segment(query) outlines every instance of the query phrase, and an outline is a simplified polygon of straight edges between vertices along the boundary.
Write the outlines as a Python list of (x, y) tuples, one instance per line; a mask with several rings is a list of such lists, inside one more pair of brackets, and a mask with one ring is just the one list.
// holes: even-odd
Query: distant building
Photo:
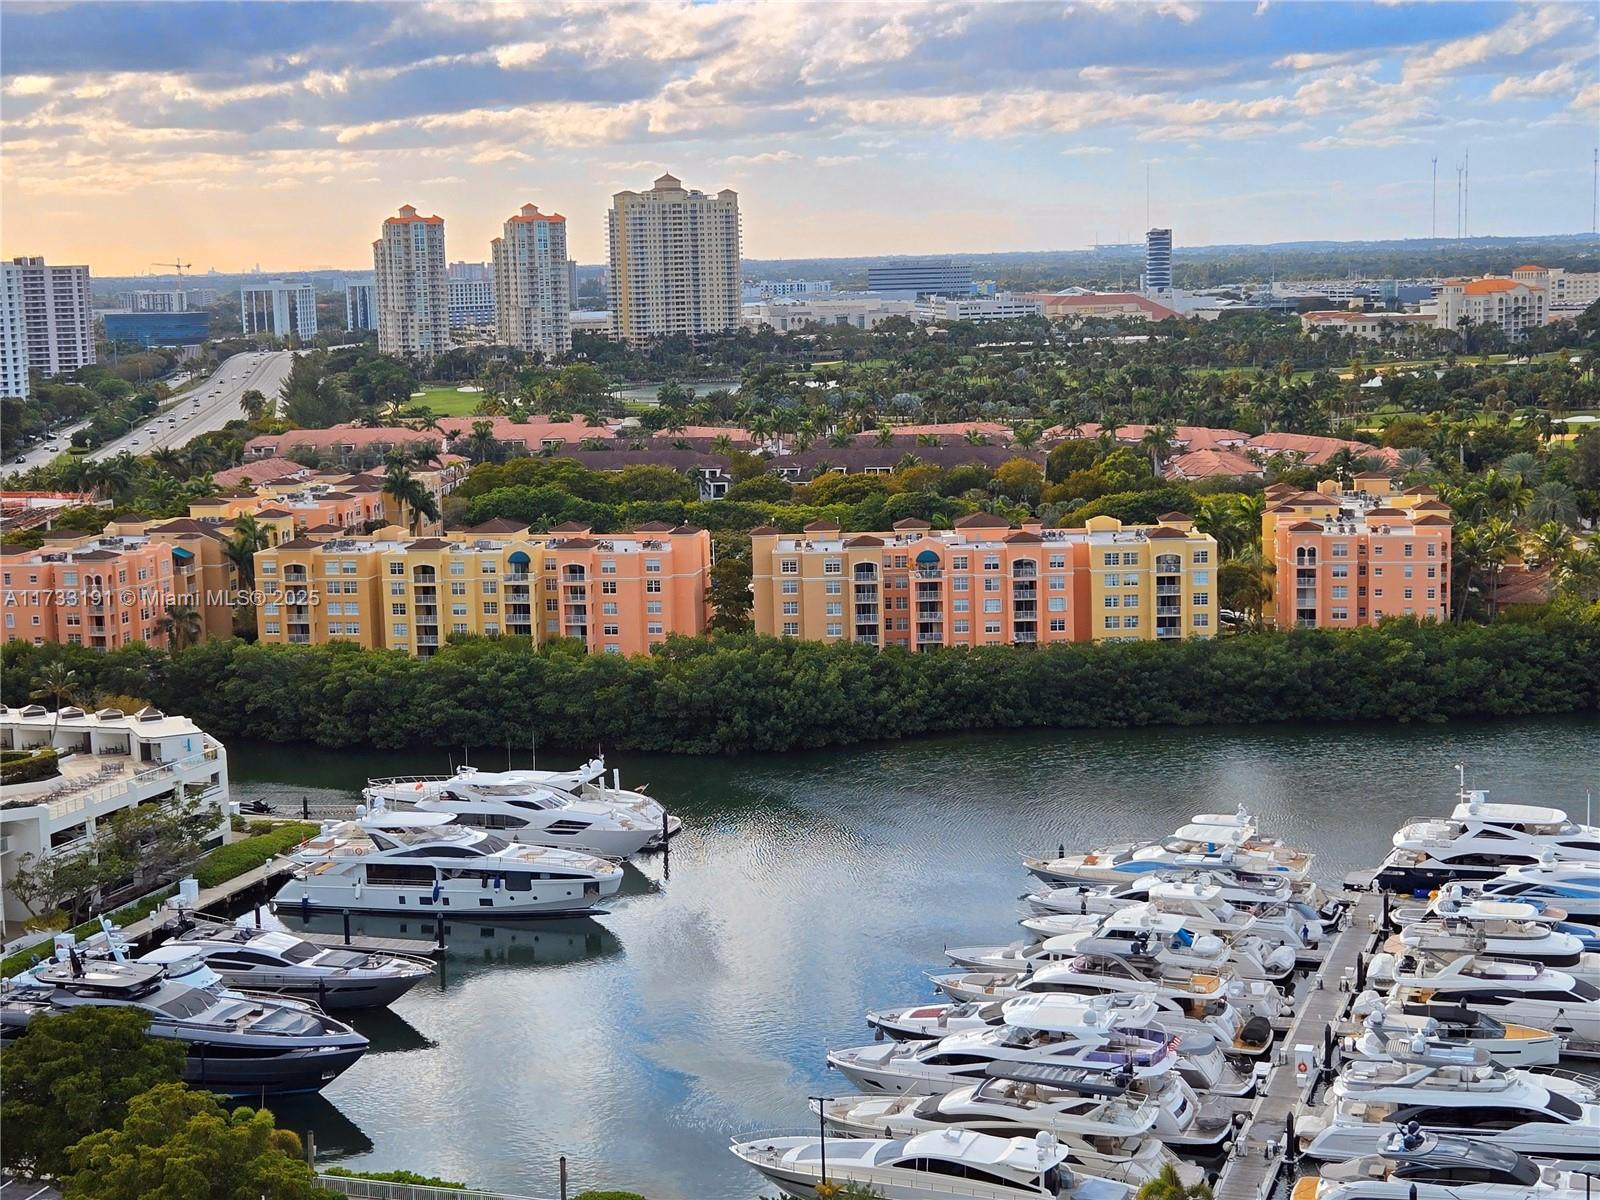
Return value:
[(12, 259), (19, 279), (28, 368), (49, 379), (96, 362), (91, 280), (88, 266), (48, 266), (42, 257), (28, 256)]
[(612, 316), (609, 310), (576, 310), (569, 313), (569, 327), (571, 332), (580, 332), (599, 334), (611, 334), (613, 325)]
[(181, 312), (210, 306), (216, 303), (217, 291), (213, 288), (175, 288), (171, 289), (142, 289), (118, 293), (118, 301), (121, 308), (130, 312)]
[(491, 241), (499, 342), (529, 353), (541, 353), (548, 358), (563, 356), (571, 351), (570, 292), (573, 265), (567, 256), (566, 218), (558, 213), (541, 213), (536, 205), (524, 204), (519, 213), (504, 221), (502, 236)]
[(204, 310), (151, 311), (138, 312), (111, 310), (101, 314), (107, 342), (136, 344), (143, 347), (199, 345), (210, 337), (210, 313)]
[(1600, 272), (1571, 272), (1558, 268), (1546, 268), (1535, 265), (1525, 265), (1512, 270), (1512, 280), (1545, 289), (1546, 296), (1547, 320), (1571, 319), (1600, 300)]
[(384, 221), (380, 238), (373, 245), (378, 338), (380, 352), (400, 356), (432, 355), (450, 347), (449, 322), (449, 295), (446, 268), (444, 219), (438, 216), (422, 217), (413, 206), (405, 205)]
[(1024, 298), (1040, 303), (1043, 314), (1051, 320), (1078, 322), (1089, 319), (1157, 321), (1178, 317), (1179, 313), (1170, 307), (1135, 292), (1098, 293), (1084, 292), (1062, 293), (1024, 293)]
[(578, 266), (577, 261), (570, 258), (567, 262), (568, 296), (569, 306), (577, 301), (579, 283)]
[(1347, 334), (1367, 340), (1379, 340), (1387, 336), (1395, 336), (1409, 329), (1435, 327), (1436, 319), (1433, 314), (1424, 313), (1363, 312), (1332, 310), (1301, 313), (1300, 320), (1302, 332), (1314, 337), (1324, 332)]
[(1145, 265), (1142, 290), (1146, 293), (1170, 292), (1173, 286), (1172, 267), (1172, 232), (1170, 228), (1154, 228), (1147, 231), (1145, 246)]
[(283, 339), (295, 337), (308, 342), (317, 334), (317, 320), (315, 290), (311, 283), (272, 281), (267, 283), (242, 286), (240, 294), (242, 330), (245, 336), (268, 335)]
[(346, 283), (345, 293), (346, 329), (352, 331), (377, 330), (375, 282), (369, 281)]
[(746, 285), (743, 291), (745, 302), (753, 302), (791, 296), (811, 296), (820, 293), (833, 293), (833, 284), (831, 280), (790, 280), (777, 281), (765, 280)]
[(488, 263), (455, 262), (448, 265), (447, 280), (449, 323), (452, 329), (495, 326), (497, 309), (496, 289), (493, 266)]
[(11, 263), (0, 263), (0, 398), (27, 399), (30, 393), (27, 335), (23, 311), (21, 268)]
[(848, 326), (859, 329), (870, 329), (885, 320), (896, 316), (917, 320), (918, 305), (911, 300), (892, 300), (870, 297), (853, 297), (842, 294), (832, 295), (824, 292), (811, 295), (800, 293), (743, 306), (744, 324), (751, 327), (766, 326), (783, 333), (804, 329), (808, 326)]
[(736, 331), (741, 317), (741, 236), (737, 192), (725, 189), (713, 195), (685, 188), (677, 178), (663, 173), (648, 192), (618, 192), (608, 213), (610, 305), (615, 336), (635, 346), (659, 337), (680, 333), (692, 336)]
[(970, 266), (948, 258), (938, 259), (895, 259), (868, 267), (867, 290), (889, 299), (915, 299), (930, 295), (957, 297), (973, 294), (975, 290)]
[(918, 320), (927, 323), (958, 321), (982, 322), (1014, 319), (1043, 315), (1043, 305), (1039, 301), (1018, 293), (998, 293), (992, 296), (969, 296), (965, 297), (929, 296), (919, 300), (916, 306)]
[(1436, 323), (1439, 328), (1459, 332), (1465, 325), (1490, 325), (1499, 328), (1512, 340), (1519, 340), (1531, 329), (1546, 323), (1548, 312), (1545, 287), (1504, 277), (1446, 280), (1439, 292)]

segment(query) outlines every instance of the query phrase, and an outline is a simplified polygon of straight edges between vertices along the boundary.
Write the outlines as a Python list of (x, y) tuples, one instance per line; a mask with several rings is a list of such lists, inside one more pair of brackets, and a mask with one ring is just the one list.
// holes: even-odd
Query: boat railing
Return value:
[(1571, 1068), (1551, 1067), (1539, 1069), (1538, 1075), (1542, 1077), (1557, 1077), (1577, 1084), (1593, 1092), (1600, 1092), (1600, 1075), (1572, 1070)]
[(444, 783), (452, 781), (455, 776), (441, 775), (416, 775), (376, 778), (369, 778), (366, 783), (366, 787), (373, 788), (418, 783)]
[[(975, 1200), (1010, 1200), (1029, 1188), (1020, 1180), (1013, 1186), (995, 1186), (944, 1175), (929, 1176), (930, 1181), (936, 1181), (939, 1195), (946, 1197), (969, 1197)], [(827, 1178), (830, 1183), (863, 1184), (863, 1190), (874, 1191), (876, 1186), (884, 1183), (880, 1168), (859, 1168), (848, 1160), (839, 1161), (830, 1156), (827, 1165)], [(747, 1145), (769, 1139), (817, 1136), (814, 1131), (790, 1130), (736, 1135), (730, 1139), (733, 1144), (747, 1144), (746, 1154), (765, 1162), (778, 1163), (787, 1150)], [(828, 1135), (827, 1142), (847, 1144), (854, 1140), (836, 1135)]]
[(320, 1173), (316, 1177), (317, 1185), (328, 1191), (358, 1200), (543, 1200), (539, 1198), (467, 1188), (448, 1188)]

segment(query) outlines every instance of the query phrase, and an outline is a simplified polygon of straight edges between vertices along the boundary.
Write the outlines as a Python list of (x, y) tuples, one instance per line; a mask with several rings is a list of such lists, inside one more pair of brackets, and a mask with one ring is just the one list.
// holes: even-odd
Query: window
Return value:
[(1130, 551), (1124, 551), (1121, 557), (1122, 565), (1127, 566), (1136, 566), (1140, 564), (1140, 557), (1138, 552)]
[(1066, 622), (1064, 618), (1051, 618), (1049, 621), (1049, 630), (1052, 632), (1065, 632), (1066, 628)]
[(1332, 543), (1330, 549), (1330, 556), (1333, 558), (1347, 558), (1349, 553), (1349, 543)]
[(613, 595), (617, 594), (617, 582), (614, 580), (604, 580), (601, 585), (601, 593), (604, 595)]
[(963, 555), (957, 555), (952, 558), (951, 565), (951, 569), (955, 571), (965, 571), (969, 569), (969, 560), (967, 556)]
[(1050, 597), (1048, 600), (1048, 611), (1055, 612), (1061, 612), (1065, 611), (1067, 606), (1065, 597)]
[(1208, 592), (1196, 592), (1191, 595), (1191, 605), (1197, 608), (1209, 607), (1210, 599)]
[(343, 616), (343, 607), (341, 603), (329, 603), (326, 607), (326, 611), (329, 616)]
[(970, 576), (958, 576), (953, 579), (953, 590), (959, 592), (964, 592), (970, 589)]
[(1197, 628), (1209, 627), (1209, 614), (1201, 612), (1193, 615), (1193, 626)]
[(824, 562), (824, 574), (831, 575), (842, 574), (843, 563), (841, 558), (827, 558)]
[(1348, 620), (1348, 608), (1332, 608), (1330, 611), (1330, 619), (1337, 621)]
[(604, 652), (610, 654), (620, 654), (621, 650), (620, 645), (615, 643), (609, 643), (604, 646)]
[(1406, 600), (1411, 600), (1413, 597), (1413, 590), (1410, 586), (1403, 589), (1403, 594), (1402, 598)]
[(1117, 566), (1120, 562), (1120, 554), (1116, 552), (1108, 552), (1103, 555), (1103, 562), (1105, 566)]
[(661, 614), (663, 611), (663, 605), (661, 601), (649, 601), (646, 606), (647, 614)]
[(782, 559), (779, 565), (781, 574), (794, 574), (798, 573), (798, 559)]
[(555, 571), (557, 568), (557, 560), (554, 558), (548, 558), (548, 557), (543, 560), (544, 564), (544, 570), (549, 571)]
[(547, 598), (545, 601), (545, 611), (553, 613), (558, 611), (558, 601), (554, 598)]
[(408, 625), (401, 623), (397, 623), (392, 626), (392, 633), (395, 638), (404, 638), (408, 637)]
[(498, 601), (487, 601), (482, 604), (482, 612), (486, 615), (498, 615)]
[(1430, 542), (1427, 547), (1427, 557), (1437, 557), (1437, 544)]
[(842, 616), (842, 603), (836, 602), (829, 602), (825, 608), (825, 616)]
[(617, 570), (616, 560), (608, 559), (601, 560), (600, 568), (601, 574), (615, 574)]
[[(645, 592), (651, 594), (659, 594), (662, 590), (662, 581), (658, 579), (652, 579), (645, 582)], [(784, 584), (787, 588), (788, 583)]]
[(988, 599), (984, 601), (983, 610), (986, 613), (998, 613), (1002, 611), (1002, 601), (999, 599)]
[(403, 603), (391, 603), (391, 616), (407, 616), (407, 605)]
[[(451, 605), (451, 615), (454, 617), (466, 617), (468, 609), (466, 603), (457, 603)], [(550, 604), (553, 609), (554, 605), (553, 600)]]
[(1110, 609), (1120, 607), (1121, 601), (1119, 596), (1114, 594), (1106, 594), (1103, 599), (1103, 607)]
[(1410, 542), (1403, 543), (1403, 556), (1407, 558), (1413, 557), (1414, 549), (1414, 544)]
[(1348, 565), (1333, 565), (1330, 572), (1332, 578), (1348, 578), (1349, 574), (1349, 569)]
[(388, 565), (388, 573), (393, 576), (404, 576), (405, 572), (405, 564), (403, 560), (400, 561), (391, 561)]
[(984, 630), (985, 634), (996, 635), (1001, 632), (1001, 622), (985, 622)]
[(1121, 629), (1121, 618), (1114, 616), (1108, 616), (1104, 618), (1104, 628), (1109, 629)]
[(487, 595), (492, 595), (497, 594), (498, 584), (496, 580), (483, 580), (480, 585), (482, 594)]
[(1139, 623), (1139, 617), (1135, 616), (1128, 616), (1124, 618), (1124, 628), (1131, 629), (1138, 627)]
[(1065, 576), (1061, 575), (1053, 575), (1049, 577), (1048, 585), (1051, 590), (1061, 590), (1065, 588), (1066, 584)]
[(645, 559), (645, 569), (646, 573), (659, 573), (661, 570), (661, 563), (659, 559)]
[(614, 637), (619, 636), (619, 626), (615, 624), (605, 624), (602, 628), (602, 635), (608, 637)]
[(1193, 571), (1191, 574), (1191, 584), (1198, 586), (1205, 586), (1209, 585), (1209, 571)]
[(828, 623), (825, 628), (826, 636), (833, 637), (838, 637), (842, 635), (842, 623)]
[(1107, 573), (1104, 577), (1104, 586), (1109, 588), (1120, 587), (1122, 584), (1122, 576), (1117, 572)]
[(1348, 599), (1349, 589), (1347, 585), (1336, 585), (1331, 588), (1331, 598), (1335, 600), (1343, 600)]
[(452, 576), (460, 576), (465, 574), (465, 565), (464, 561), (458, 560), (452, 560), (449, 565), (449, 574)]
[(799, 591), (799, 580), (786, 580), (782, 582), (782, 594), (787, 595), (797, 595)]
[(1436, 588), (1428, 588), (1426, 592), (1427, 597), (1430, 601), (1436, 599)]
[(1001, 580), (997, 577), (985, 577), (983, 581), (985, 592), (997, 592), (1001, 590)]
[(790, 622), (783, 625), (783, 636), (790, 637), (795, 637), (799, 635), (799, 624)]
[(663, 625), (659, 622), (650, 622), (647, 627), (647, 633), (652, 636), (659, 636), (663, 634)]
[(1048, 558), (1048, 569), (1064, 569), (1066, 565), (1066, 561), (1065, 556), (1053, 555)]
[(618, 605), (614, 602), (606, 602), (602, 604), (602, 615), (618, 615)]
[(828, 595), (842, 595), (842, 580), (827, 580), (825, 583), (825, 593)]
[(952, 606), (952, 612), (964, 613), (970, 611), (970, 600), (963, 598), (953, 599)]
[(454, 596), (465, 596), (467, 591), (467, 587), (465, 582), (451, 582), (450, 587), (450, 594)]
[(1192, 559), (1192, 564), (1209, 564), (1209, 549), (1198, 549), (1193, 552)]
[(970, 630), (970, 624), (968, 620), (964, 619), (956, 619), (953, 623), (953, 632), (957, 634), (967, 634)]
[[(279, 622), (273, 621), (269, 621), (265, 623), (265, 632), (270, 635), (275, 635), (280, 633), (280, 626)], [(7, 614), (8, 622), (11, 614)]]
[(1410, 564), (1403, 567), (1403, 577), (1409, 579), (1413, 577), (1413, 568)]
[(460, 623), (453, 623), (451, 627), (452, 633), (459, 634), (464, 634), (468, 632), (466, 622)]
[(1000, 568), (1000, 561), (998, 556), (986, 556), (984, 560), (983, 569), (987, 571), (998, 571)]

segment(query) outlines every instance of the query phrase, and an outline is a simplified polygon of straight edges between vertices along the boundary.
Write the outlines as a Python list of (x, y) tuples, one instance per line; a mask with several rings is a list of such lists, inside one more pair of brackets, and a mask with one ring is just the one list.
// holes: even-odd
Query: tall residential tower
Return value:
[(608, 215), (610, 253), (609, 272), (613, 334), (634, 346), (675, 332), (696, 335), (737, 330), (741, 315), (741, 259), (738, 199), (735, 191), (724, 189), (713, 196), (685, 188), (677, 178), (664, 173), (648, 192), (617, 192)]
[(1160, 229), (1153, 228), (1146, 233), (1146, 251), (1143, 290), (1146, 294), (1172, 291), (1172, 232), (1170, 228)]
[(47, 378), (74, 371), (96, 361), (89, 267), (85, 266), (48, 266), (42, 257), (17, 257), (12, 261), (18, 272), (28, 367)]
[(543, 214), (531, 202), (503, 223), (503, 236), (491, 242), (499, 341), (526, 352), (539, 352), (549, 358), (567, 354), (571, 348), (570, 313), (570, 269), (567, 257), (566, 220), (560, 213)]
[(21, 268), (11, 263), (0, 263), (0, 398), (26, 399), (30, 393), (26, 329), (23, 314)]
[(375, 302), (380, 353), (407, 356), (434, 354), (450, 346), (444, 220), (440, 216), (421, 217), (413, 206), (405, 205), (384, 221), (380, 239), (374, 243)]

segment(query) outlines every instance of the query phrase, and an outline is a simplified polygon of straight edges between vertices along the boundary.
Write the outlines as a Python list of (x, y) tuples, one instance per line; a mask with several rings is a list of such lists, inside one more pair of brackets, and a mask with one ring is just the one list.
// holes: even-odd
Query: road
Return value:
[(140, 456), (158, 448), (179, 448), (201, 433), (219, 430), (230, 421), (243, 418), (239, 402), (245, 391), (256, 390), (275, 400), (292, 364), (293, 352), (285, 351), (238, 354), (224, 361), (210, 378), (180, 396), (164, 411), (146, 418), (129, 434), (95, 450), (88, 457), (97, 461), (126, 451)]

